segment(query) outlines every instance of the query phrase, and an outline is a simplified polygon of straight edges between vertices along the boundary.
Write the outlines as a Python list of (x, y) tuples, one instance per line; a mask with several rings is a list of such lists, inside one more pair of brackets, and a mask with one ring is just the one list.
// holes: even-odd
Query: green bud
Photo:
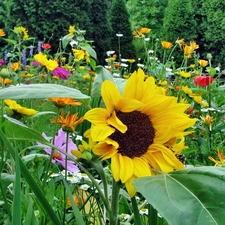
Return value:
[(82, 158), (83, 158), (89, 161), (92, 159), (92, 155), (91, 152), (86, 150), (86, 152), (85, 150), (82, 154)]
[(211, 53), (207, 53), (207, 57), (205, 57), (209, 60), (213, 59), (212, 58), (212, 54)]
[(0, 75), (3, 79), (8, 78), (9, 78), (10, 74), (9, 70), (6, 68), (4, 68), (0, 71)]
[(7, 115), (11, 117), (14, 113), (14, 111), (8, 107), (6, 105), (5, 107), (5, 111)]

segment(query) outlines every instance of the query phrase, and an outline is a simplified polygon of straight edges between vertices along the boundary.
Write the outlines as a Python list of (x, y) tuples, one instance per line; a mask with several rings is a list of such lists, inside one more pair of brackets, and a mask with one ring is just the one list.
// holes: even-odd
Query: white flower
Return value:
[(142, 68), (146, 65), (143, 64), (138, 63), (137, 66)]
[(79, 140), (82, 141), (83, 139), (84, 138), (80, 135), (76, 135), (76, 136), (75, 140)]
[(146, 38), (144, 39), (146, 42), (150, 40), (150, 38)]
[(110, 56), (116, 52), (114, 51), (108, 51), (106, 52), (107, 56)]
[(122, 34), (116, 34), (117, 37), (122, 37), (124, 35)]
[(154, 53), (154, 50), (149, 50), (148, 53), (150, 54)]
[(121, 216), (124, 217), (122, 218), (126, 220), (130, 218), (130, 215), (128, 214), (123, 214), (125, 213), (121, 214)]
[(139, 210), (139, 212), (141, 215), (145, 215), (143, 214), (148, 215), (148, 209), (144, 208), (143, 208)]
[(129, 60), (127, 59), (123, 59), (122, 57), (121, 61), (123, 62), (127, 62)]
[(80, 190), (81, 189), (85, 191), (88, 190), (88, 189), (90, 186), (86, 184), (84, 184), (80, 186)]
[(74, 45), (78, 45), (78, 41), (72, 40), (70, 43), (70, 44), (73, 48)]
[(121, 63), (121, 67), (128, 67), (128, 65), (124, 63)]

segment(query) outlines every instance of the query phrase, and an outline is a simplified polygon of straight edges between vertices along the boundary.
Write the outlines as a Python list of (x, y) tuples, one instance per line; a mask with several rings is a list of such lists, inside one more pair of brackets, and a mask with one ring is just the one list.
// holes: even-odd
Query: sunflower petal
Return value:
[(101, 92), (102, 97), (107, 109), (111, 114), (116, 107), (118, 102), (121, 97), (121, 95), (118, 89), (115, 85), (115, 84), (108, 80), (105, 80), (102, 85)]
[(140, 107), (143, 107), (144, 105), (145, 104), (135, 99), (123, 98), (122, 97), (118, 103), (118, 109), (123, 112), (132, 112), (132, 111), (140, 109)]
[(131, 198), (136, 194), (136, 190), (132, 183), (133, 181), (133, 180), (137, 177), (133, 176), (128, 180), (127, 180), (125, 184), (127, 191)]
[(113, 133), (115, 132), (115, 128), (108, 126), (100, 126), (92, 125), (91, 130), (91, 137), (93, 141), (101, 141), (105, 139)]
[(125, 133), (127, 130), (127, 126), (121, 122), (116, 115), (115, 111), (114, 110), (110, 118), (108, 118), (107, 123), (111, 125), (121, 132), (121, 133)]
[(132, 159), (126, 156), (121, 156), (123, 155), (119, 154), (120, 171), (120, 179), (122, 183), (124, 183), (133, 175), (134, 171), (134, 165)]
[(151, 176), (151, 172), (150, 167), (147, 161), (142, 159), (142, 158), (135, 157), (134, 159), (133, 157), (134, 170), (134, 174), (136, 177)]
[(107, 120), (110, 116), (110, 113), (105, 109), (103, 108), (95, 108), (90, 110), (84, 115), (84, 119), (88, 120), (90, 122), (95, 125), (101, 125), (99, 126), (105, 125), (109, 125), (107, 124)]

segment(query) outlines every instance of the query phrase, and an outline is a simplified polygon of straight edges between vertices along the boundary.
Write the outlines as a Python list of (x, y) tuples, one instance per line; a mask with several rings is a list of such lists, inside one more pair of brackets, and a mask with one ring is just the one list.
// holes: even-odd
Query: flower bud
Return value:
[(207, 53), (207, 57), (205, 57), (209, 60), (213, 59), (212, 58), (212, 54), (211, 53)]
[(83, 158), (89, 161), (92, 159), (92, 155), (91, 152), (86, 150), (86, 152), (85, 150), (82, 154), (82, 158)]
[(7, 68), (3, 68), (2, 70), (1, 68), (0, 75), (3, 79), (4, 79), (9, 77), (10, 75), (10, 73), (8, 69)]
[(11, 117), (14, 113), (14, 111), (8, 107), (6, 105), (5, 107), (5, 111), (8, 117), (9, 115)]

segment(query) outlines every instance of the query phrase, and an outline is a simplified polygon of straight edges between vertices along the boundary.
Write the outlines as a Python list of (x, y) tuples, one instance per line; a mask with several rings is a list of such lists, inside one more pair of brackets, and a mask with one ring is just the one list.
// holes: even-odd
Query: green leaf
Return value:
[(16, 40), (5, 38), (2, 39), (6, 41), (7, 41), (7, 42), (12, 44), (15, 45), (16, 44)]
[(14, 174), (2, 173), (1, 176), (1, 181), (4, 188), (8, 187), (7, 186), (15, 181), (15, 175)]
[(86, 50), (90, 55), (93, 59), (97, 60), (97, 55), (94, 49), (89, 45), (84, 45), (86, 44), (81, 45), (83, 44), (79, 45)]
[(71, 35), (67, 35), (62, 38), (62, 44), (64, 50), (70, 41), (71, 42), (73, 38), (73, 34), (71, 37)]
[(1, 90), (0, 95), (0, 99), (33, 99), (42, 98), (63, 97), (70, 97), (76, 99), (80, 101), (86, 105), (88, 105), (90, 100), (90, 97), (86, 95), (81, 93), (79, 90), (61, 85), (55, 84), (31, 84), (29, 85), (22, 85), (9, 87)]
[(167, 220), (168, 224), (177, 225), (188, 225), (192, 224), (197, 225), (217, 225), (224, 224), (225, 218), (224, 210), (225, 212), (225, 168), (208, 166), (206, 167), (197, 167), (179, 171), (175, 171), (168, 174), (164, 174), (156, 176), (146, 177), (136, 179), (133, 183), (138, 192), (140, 192), (146, 199), (160, 214), (163, 217)]
[(210, 75), (212, 78), (216, 73), (216, 69), (212, 67), (206, 67), (206, 70)]

